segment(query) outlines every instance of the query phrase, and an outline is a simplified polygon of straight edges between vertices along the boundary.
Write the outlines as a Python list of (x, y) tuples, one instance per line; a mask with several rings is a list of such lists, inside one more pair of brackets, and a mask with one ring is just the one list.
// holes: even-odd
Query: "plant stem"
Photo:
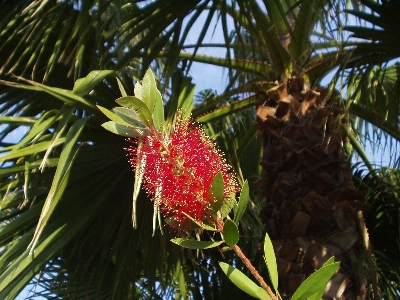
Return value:
[[(254, 276), (261, 286), (268, 294), (273, 300), (278, 300), (279, 298), (275, 295), (271, 289), (264, 280), (259, 273), (252, 264), (242, 251), (240, 247), (238, 245), (234, 245), (232, 248), (245, 265), (250, 271), (252, 274)], [(218, 219), (216, 223), (217, 224), (217, 228), (222, 234), (223, 232), (223, 223), (222, 219)]]

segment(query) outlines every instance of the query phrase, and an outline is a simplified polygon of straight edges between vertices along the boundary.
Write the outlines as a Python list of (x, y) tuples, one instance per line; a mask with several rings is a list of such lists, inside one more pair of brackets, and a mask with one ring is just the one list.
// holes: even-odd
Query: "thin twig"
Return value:
[[(250, 271), (251, 273), (256, 279), (260, 284), (261, 286), (268, 294), (273, 300), (278, 300), (279, 298), (275, 295), (271, 289), (264, 280), (259, 273), (254, 267), (250, 261), (244, 254), (238, 245), (234, 245), (232, 248), (245, 265)], [(221, 219), (217, 219), (217, 227), (218, 231), (223, 232), (223, 222)]]

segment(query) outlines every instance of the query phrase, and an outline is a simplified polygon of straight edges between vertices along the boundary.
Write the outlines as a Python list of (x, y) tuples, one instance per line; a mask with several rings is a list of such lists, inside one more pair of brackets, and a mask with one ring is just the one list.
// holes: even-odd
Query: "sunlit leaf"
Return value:
[(141, 136), (146, 132), (145, 128), (144, 130), (140, 129), (135, 130), (135, 129), (118, 124), (112, 121), (104, 122), (101, 126), (107, 130), (115, 134), (125, 137), (136, 137)]
[(228, 264), (223, 262), (219, 262), (219, 264), (222, 270), (232, 282), (233, 283), (240, 289), (249, 295), (259, 299), (271, 299), (269, 298), (260, 298), (259, 295), (265, 296), (265, 294), (264, 293), (260, 293), (259, 289), (260, 287), (251, 280), (244, 274), (239, 270), (233, 267)]
[(147, 126), (141, 121), (141, 120), (139, 116), (135, 110), (126, 108), (124, 107), (115, 107), (114, 109), (113, 107), (113, 112), (120, 117), (125, 121), (130, 124), (134, 127), (139, 127), (143, 128)]
[(80, 96), (83, 96), (87, 94), (92, 90), (96, 87), (95, 86), (105, 79), (107, 77), (111, 76), (116, 77), (116, 75), (115, 71), (109, 70), (94, 70), (89, 73), (86, 77), (78, 79), (76, 81), (73, 89), (73, 93)]
[(151, 127), (153, 126), (153, 120), (152, 115), (148, 107), (143, 101), (136, 97), (132, 96), (125, 96), (127, 97), (122, 97), (117, 99), (116, 102), (121, 106), (136, 110), (137, 113), (141, 120), (146, 126)]
[(247, 206), (249, 199), (249, 188), (248, 181), (246, 180), (242, 187), (238, 204), (236, 208), (235, 207), (234, 217), (234, 221), (237, 225), (238, 224), (241, 219), (247, 207)]
[(277, 290), (278, 292), (278, 273), (276, 259), (274, 249), (271, 241), (267, 233), (266, 232), (264, 243), (264, 257), (267, 267), (272, 285), (276, 292)]
[(122, 125), (126, 127), (130, 127), (132, 125), (130, 124), (122, 119), (122, 118), (115, 113), (103, 107), (99, 106), (98, 105), (99, 110), (111, 120), (116, 123), (120, 125)]
[(328, 283), (331, 278), (335, 273), (341, 264), (338, 262), (336, 263), (332, 263), (328, 265), (325, 265), (309, 276), (298, 288), (292, 296), (290, 300), (300, 300), (305, 299), (311, 296), (316, 293), (319, 295), (323, 294)]
[(170, 241), (182, 247), (192, 249), (207, 249), (219, 246), (224, 242), (222, 241), (199, 241), (190, 239), (176, 238)]

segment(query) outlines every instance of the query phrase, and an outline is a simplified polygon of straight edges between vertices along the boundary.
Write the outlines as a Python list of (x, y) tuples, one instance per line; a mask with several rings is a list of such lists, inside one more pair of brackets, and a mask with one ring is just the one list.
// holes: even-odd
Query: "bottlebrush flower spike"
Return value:
[(231, 167), (226, 162), (221, 153), (216, 147), (211, 139), (207, 137), (202, 128), (194, 124), (192, 120), (185, 120), (178, 118), (169, 134), (150, 129), (150, 133), (142, 138), (142, 148), (138, 151), (136, 139), (129, 139), (134, 145), (126, 149), (131, 157), (130, 161), (134, 169), (144, 156), (147, 161), (142, 171), (144, 188), (159, 207), (162, 214), (171, 221), (170, 224), (179, 231), (185, 230), (191, 221), (188, 215), (198, 222), (211, 221), (211, 202), (213, 198), (209, 193), (210, 186), (216, 174), (221, 173), (224, 181), (224, 197), (229, 197), (239, 189), (235, 176), (231, 171)]

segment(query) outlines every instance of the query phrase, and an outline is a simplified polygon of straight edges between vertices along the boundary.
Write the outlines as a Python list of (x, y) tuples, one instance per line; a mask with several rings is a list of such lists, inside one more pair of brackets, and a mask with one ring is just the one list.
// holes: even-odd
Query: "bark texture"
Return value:
[(262, 165), (264, 174), (257, 184), (266, 201), (261, 213), (264, 228), (273, 241), (277, 257), (280, 290), (283, 297), (288, 299), (306, 277), (322, 266), (333, 254), (341, 264), (339, 271), (334, 275), (325, 292), (324, 299), (366, 299), (368, 282), (364, 264), (365, 258), (365, 251), (358, 221), (358, 212), (367, 208), (360, 201), (363, 195), (354, 188), (351, 171), (343, 152), (343, 141), (345, 137), (340, 128), (343, 117), (336, 92), (329, 96), (324, 88), (317, 87), (313, 89), (305, 87), (303, 78), (290, 78), (267, 92), (257, 104), (257, 124), (263, 149)]

